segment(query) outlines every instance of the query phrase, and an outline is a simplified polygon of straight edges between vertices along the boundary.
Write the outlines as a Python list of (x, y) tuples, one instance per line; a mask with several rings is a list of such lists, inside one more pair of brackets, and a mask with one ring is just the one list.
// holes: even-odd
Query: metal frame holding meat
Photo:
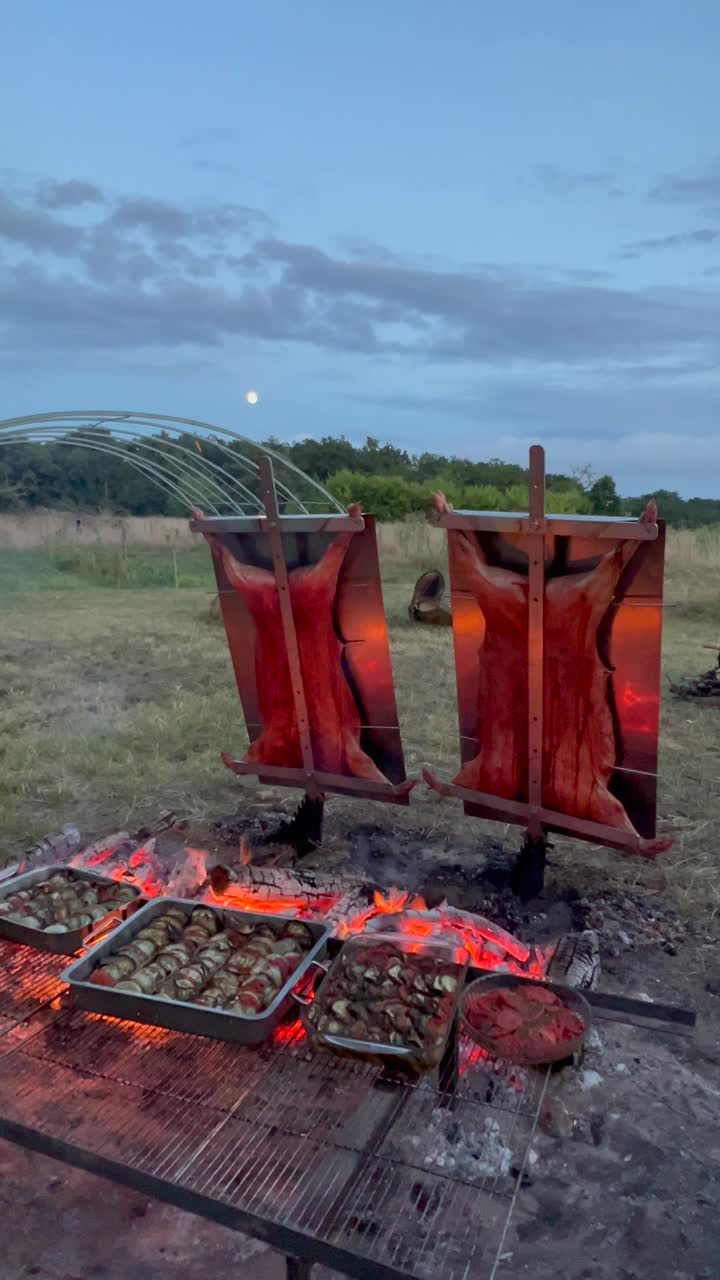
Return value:
[(204, 534), (211, 548), (227, 635), (251, 743), (242, 761), (223, 753), (224, 763), (237, 774), (255, 774), (263, 781), (303, 788), (312, 800), (329, 791), (405, 804), (414, 783), (406, 778), (398, 723), (373, 523), (354, 505), (346, 516), (299, 516), (279, 514), (271, 462), (267, 457), (259, 466), (266, 518), (206, 519), (200, 511), (194, 513), (193, 528)]
[(544, 450), (536, 445), (530, 451), (528, 514), (453, 511), (442, 495), (436, 495), (434, 522), (448, 531), (463, 766), (451, 784), (443, 782), (427, 769), (424, 780), (439, 792), (463, 799), (467, 813), (526, 825), (529, 842), (542, 849), (547, 831), (558, 831), (652, 858), (672, 841), (656, 838), (655, 819), (664, 530), (652, 502), (640, 520), (545, 515), (544, 505)]

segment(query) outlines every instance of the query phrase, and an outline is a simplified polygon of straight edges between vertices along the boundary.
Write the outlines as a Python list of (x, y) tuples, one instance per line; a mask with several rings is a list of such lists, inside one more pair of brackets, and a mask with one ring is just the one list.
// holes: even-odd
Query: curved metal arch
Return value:
[[(191, 508), (199, 502), (211, 508), (215, 515), (221, 514), (206, 494), (199, 491), (185, 490), (171, 479), (154, 464), (135, 457), (121, 450), (114, 449), (107, 443), (101, 445), (86, 441), (78, 436), (70, 437), (57, 437), (53, 442), (62, 447), (87, 449), (104, 455), (117, 457), (163, 489), (173, 497)], [(22, 436), (16, 438), (25, 443), (34, 443), (35, 441)], [(0, 444), (11, 442), (0, 440)]]
[[(73, 410), (64, 412), (30, 415), (0, 421), (0, 444), (68, 440), (68, 433), (78, 434), (78, 430), (107, 427), (113, 444), (95, 437), (92, 444), (98, 452), (116, 450), (116, 454), (160, 485), (160, 472), (166, 482), (161, 488), (182, 478), (186, 487), (191, 476), (191, 490), (199, 483), (211, 484), (222, 495), (221, 502), (228, 514), (245, 514), (242, 508), (250, 505), (258, 515), (264, 508), (259, 496), (237, 477), (201, 453), (196, 456), (173, 438), (193, 432), (231, 459), (250, 481), (257, 481), (260, 465), (246, 450), (254, 451), (258, 458), (264, 454), (273, 459), (277, 488), (283, 504), (292, 503), (304, 513), (311, 507), (326, 512), (345, 513), (344, 507), (317, 481), (308, 476), (282, 455), (229, 429), (193, 419), (122, 410)], [(163, 433), (164, 445), (191, 459), (192, 466), (184, 459), (171, 459), (180, 474), (170, 479), (155, 462), (144, 458), (144, 467), (138, 467), (138, 456), (126, 452), (132, 444), (146, 451), (163, 454), (146, 434), (154, 428)], [(184, 490), (176, 495), (189, 505), (194, 505)], [(245, 498), (239, 510), (237, 494), (233, 490), (244, 492)], [(91, 448), (90, 442), (84, 439), (82, 447)]]
[[(138, 455), (132, 452), (133, 448), (158, 456), (167, 464), (172, 463), (180, 474), (171, 473), (176, 480), (183, 478), (196, 484), (201, 480), (215, 490), (215, 499), (219, 498), (222, 504), (227, 498), (221, 483), (212, 476), (201, 475), (201, 470), (211, 469), (223, 476), (242, 493), (254, 508), (258, 505), (255, 495), (240, 481), (206, 458), (202, 459), (202, 467), (193, 466), (167, 455), (166, 449), (174, 450), (188, 457), (195, 464), (195, 454), (171, 440), (163, 440), (164, 449), (148, 442), (159, 439), (154, 436), (146, 440), (117, 426), (109, 436), (91, 434), (101, 424), (96, 422), (88, 430), (88, 436), (84, 435), (82, 427), (66, 434), (52, 433), (49, 438), (58, 445), (94, 448), (97, 452), (110, 454), (132, 464), (138, 461)], [(48, 434), (43, 426), (11, 429), (5, 441), (0, 436), (0, 444), (13, 442), (32, 443), (41, 443), (47, 440)], [(197, 489), (193, 501), (210, 501), (208, 495)], [(143, 457), (144, 461), (160, 473), (164, 474), (159, 463)]]

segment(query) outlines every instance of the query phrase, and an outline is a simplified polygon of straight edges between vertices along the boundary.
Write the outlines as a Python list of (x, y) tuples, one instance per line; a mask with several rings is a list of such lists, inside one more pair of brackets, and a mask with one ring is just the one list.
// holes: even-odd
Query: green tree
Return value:
[(621, 514), (621, 502), (613, 479), (608, 475), (603, 475), (594, 481), (587, 493), (591, 506), (592, 513), (612, 516)]

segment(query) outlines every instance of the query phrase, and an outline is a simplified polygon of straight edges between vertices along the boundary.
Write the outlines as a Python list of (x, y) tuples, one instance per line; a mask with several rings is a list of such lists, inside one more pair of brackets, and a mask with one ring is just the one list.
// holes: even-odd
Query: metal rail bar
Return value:
[[(641, 852), (641, 837), (633, 832), (560, 813), (543, 805), (536, 810), (536, 814), (545, 828), (561, 833), (580, 836), (619, 850), (636, 853)], [(430, 786), (440, 794), (457, 798), (466, 803), (487, 809), (498, 814), (499, 818), (507, 822), (520, 825), (528, 823), (531, 808), (527, 802), (507, 800), (492, 794), (477, 791), (438, 779), (429, 770), (425, 770), (423, 776)]]
[(591, 990), (583, 990), (582, 994), (590, 1005), (596, 1018), (688, 1037), (692, 1037), (697, 1021), (696, 1010), (650, 1001), (638, 1000), (618, 994)]
[[(320, 533), (361, 532), (364, 527), (363, 517), (339, 516), (328, 514), (319, 514), (305, 516), (279, 515), (282, 532)], [(249, 516), (243, 517), (229, 516), (200, 520), (194, 519), (190, 522), (192, 530), (204, 533), (241, 533), (262, 534), (267, 533), (266, 516)]]
[[(369, 779), (362, 779), (350, 775), (329, 773), (324, 771), (314, 770), (315, 781), (322, 788), (330, 788), (372, 798), (382, 799), (392, 801), (394, 796), (400, 801), (415, 785), (415, 780), (409, 779), (396, 785), (379, 783)], [(295, 786), (305, 786), (307, 775), (304, 769), (265, 765), (256, 763), (236, 760), (227, 753), (222, 753), (222, 759), (227, 768), (240, 776), (253, 775), (272, 782), (276, 785)]]
[(528, 834), (531, 839), (540, 840), (543, 835), (543, 826), (540, 814), (543, 804), (543, 753), (544, 743), (543, 722), (544, 700), (544, 604), (545, 582), (545, 456), (542, 446), (532, 446), (530, 450), (529, 489), (530, 523), (532, 530), (527, 539), (528, 570)]
[[(139, 456), (132, 456), (120, 449), (114, 449), (109, 445), (101, 445), (96, 442), (89, 442), (78, 436), (71, 438), (63, 436), (58, 438), (53, 442), (60, 447), (88, 449), (109, 456), (115, 456), (144, 475), (185, 505), (192, 506), (198, 497), (190, 497), (177, 482), (177, 477), (173, 475), (172, 479), (150, 460)], [(7, 446), (12, 442), (0, 436), (0, 446)], [(214, 504), (206, 494), (202, 500), (214, 509)], [(21, 443), (29, 443), (25, 439)]]
[[(548, 514), (544, 516), (545, 533), (563, 537), (574, 536), (629, 541), (656, 541), (659, 532), (657, 524), (617, 517), (563, 516)], [(531, 535), (535, 530), (533, 513), (496, 512), (464, 512), (459, 509), (446, 513), (436, 513), (430, 518), (437, 527), (454, 530), (480, 530), (515, 535)]]
[[(176, 467), (182, 476), (188, 477), (196, 483), (201, 479), (204, 484), (213, 485), (225, 503), (234, 506), (234, 500), (226, 486), (237, 488), (245, 505), (250, 504), (255, 510), (260, 508), (259, 498), (238, 478), (201, 453), (194, 452), (166, 436), (159, 448), (156, 436), (147, 437), (113, 423), (111, 432), (106, 435), (92, 434), (107, 423), (100, 420), (63, 435), (51, 434), (52, 443), (69, 445), (81, 440), (88, 448), (92, 443), (101, 452), (110, 452), (110, 446), (115, 446), (116, 455), (127, 461), (133, 461), (133, 449), (161, 457), (163, 465)], [(48, 434), (43, 427), (10, 429), (4, 436), (0, 430), (0, 444), (14, 443), (19, 439), (23, 442), (38, 443)], [(162, 472), (161, 464), (155, 463), (155, 467)], [(84, 430), (89, 433), (88, 438), (83, 435)], [(174, 457), (176, 453), (182, 455), (180, 459)], [(216, 472), (226, 487), (215, 476)]]

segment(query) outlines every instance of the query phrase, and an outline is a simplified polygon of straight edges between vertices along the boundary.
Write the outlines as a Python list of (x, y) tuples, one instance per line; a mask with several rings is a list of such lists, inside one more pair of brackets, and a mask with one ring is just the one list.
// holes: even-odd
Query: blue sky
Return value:
[[(259, 437), (343, 433), (360, 442), (368, 433), (410, 448), (525, 461), (528, 443), (544, 442), (552, 471), (590, 463), (615, 475), (624, 493), (676, 487), (685, 495), (720, 495), (720, 148), (719, 7), (714, 0), (674, 3), (447, 3), (366, 0), (363, 5), (152, 1), (108, 5), (5, 2), (0, 127), (0, 416), (83, 407), (126, 408), (201, 418)], [(243, 399), (252, 386), (261, 398), (253, 409)]]

